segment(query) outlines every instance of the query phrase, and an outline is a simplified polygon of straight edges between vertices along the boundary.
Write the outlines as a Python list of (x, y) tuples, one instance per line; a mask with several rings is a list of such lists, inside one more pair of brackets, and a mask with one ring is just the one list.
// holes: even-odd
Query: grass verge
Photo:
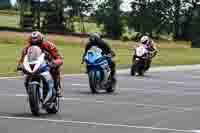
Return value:
[(1, 18), (0, 25), (2, 27), (8, 27), (19, 28), (19, 25), (20, 19), (19, 15), (13, 15), (1, 14), (0, 12), (0, 20)]
[[(13, 70), (16, 68), (18, 60), (21, 54), (21, 53), (26, 36), (26, 34), (6, 32), (0, 32), (0, 76), (12, 76), (18, 74)], [(200, 64), (199, 55), (200, 49), (196, 49), (188, 48), (187, 42), (182, 42), (172, 43), (167, 45), (167, 42), (163, 43), (160, 43), (160, 51), (156, 58), (155, 58), (153, 62), (153, 66), (164, 66), (192, 64)], [(85, 66), (80, 64), (81, 60), (81, 55), (83, 51), (84, 47), (83, 43), (86, 41), (85, 39), (55, 35), (51, 35), (47, 37), (56, 43), (58, 48), (60, 52), (64, 57), (64, 61), (63, 72), (68, 74), (73, 73), (81, 73), (85, 71)], [(119, 41), (113, 41), (109, 40), (112, 44), (113, 47), (117, 54), (116, 60), (118, 68), (126, 68), (130, 67), (133, 53), (132, 44), (127, 43), (123, 43)]]
[[(181, 48), (177, 48), (171, 49), (164, 48), (160, 49), (160, 52), (153, 62), (153, 66), (164, 66), (192, 64), (196, 64), (200, 63), (199, 56), (200, 49)], [(18, 74), (14, 72), (13, 71), (17, 64), (17, 62), (21, 54), (21, 51), (23, 46), (21, 45), (0, 43), (0, 65), (1, 67), (0, 72), (0, 76), (10, 76)], [(57, 46), (60, 52), (63, 54), (64, 58), (64, 65), (63, 69), (64, 73), (80, 73), (84, 72), (85, 68), (85, 66), (80, 64), (81, 60), (81, 55), (83, 51), (83, 46), (75, 44), (71, 44), (65, 45), (61, 44)], [(118, 56), (116, 57), (117, 67), (120, 68), (126, 68), (130, 66), (131, 64), (132, 55), (132, 51), (131, 49), (123, 48), (115, 48), (115, 52), (116, 51)]]
[[(185, 65), (200, 64), (199, 55), (200, 49), (186, 48), (162, 48), (158, 50), (160, 51), (159, 52), (155, 58), (154, 58), (152, 66), (170, 66), (181, 65)], [(121, 49), (117, 49), (118, 56), (117, 59), (118, 66), (119, 68), (123, 68), (130, 67), (131, 63), (132, 55), (132, 50), (123, 49), (123, 48)]]

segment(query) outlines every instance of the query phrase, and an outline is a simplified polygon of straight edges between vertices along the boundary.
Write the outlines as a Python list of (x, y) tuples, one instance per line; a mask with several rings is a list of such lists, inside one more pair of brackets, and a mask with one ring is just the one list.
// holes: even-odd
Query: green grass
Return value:
[(169, 49), (160, 49), (160, 52), (153, 62), (154, 66), (169, 66), (178, 65), (182, 65), (189, 64), (187, 65), (194, 64), (198, 64), (200, 63), (199, 56), (200, 49), (188, 48), (179, 48), (171, 49), (167, 48)]
[(1, 22), (0, 20), (0, 26), (5, 27), (11, 27), (18, 28), (19, 26), (19, 21), (20, 19), (18, 15), (10, 15), (0, 14), (0, 18)]
[[(98, 27), (96, 23), (91, 23), (85, 22), (84, 24), (86, 32), (87, 33), (97, 32), (101, 32), (101, 28)], [(82, 26), (83, 25), (79, 22), (74, 22), (75, 30), (75, 32), (81, 32)]]
[[(199, 55), (200, 49), (182, 48), (162, 48), (157, 56), (154, 60), (153, 62), (153, 66), (169, 66), (173, 65), (192, 64), (196, 64), (200, 63)], [(13, 70), (16, 68), (19, 57), (20, 57), (23, 46), (19, 40), (13, 41), (8, 42), (8, 40), (3, 41), (2, 39), (0, 42), (0, 65), (1, 67), (0, 72), (0, 76), (10, 76), (18, 74)], [(58, 43), (57, 47), (64, 57), (64, 63), (63, 72), (66, 73), (81, 73), (85, 71), (85, 66), (80, 64), (81, 60), (81, 55), (83, 51), (83, 47), (81, 45), (73, 44), (68, 44), (65, 42), (60, 40), (56, 42)], [(132, 49), (124, 48), (115, 48), (116, 53), (117, 51), (117, 56), (115, 60), (116, 60), (118, 69), (119, 68), (125, 68), (130, 67), (131, 63), (132, 55)]]
[(0, 14), (14, 15), (20, 14), (18, 13), (20, 12), (12, 9), (0, 9)]
[[(184, 65), (199, 64), (200, 62), (199, 55), (200, 49), (186, 48), (161, 48), (159, 51), (159, 52), (155, 58), (154, 58), (152, 66), (169, 66), (180, 65)], [(133, 55), (132, 50), (123, 49), (119, 49), (117, 50), (118, 56), (117, 61), (118, 63), (118, 67), (122, 68), (127, 67), (131, 65), (132, 53)]]
[(21, 46), (20, 45), (6, 44), (1, 43), (0, 48), (0, 64), (1, 68), (0, 71), (0, 76), (7, 76), (14, 75), (17, 73), (13, 72), (15, 67), (16, 67), (17, 63), (17, 60), (20, 54), (21, 54), (20, 49), (23, 49), (19, 47)]
[[(0, 72), (0, 76), (10, 76), (18, 74), (15, 72), (14, 71), (17, 65), (18, 61), (20, 57), (23, 46), (21, 45), (0, 43), (0, 65), (1, 67)], [(58, 48), (64, 57), (64, 65), (63, 69), (64, 73), (79, 73), (81, 72), (81, 68), (82, 66), (83, 71), (85, 67), (80, 65), (81, 60), (80, 59), (82, 49), (80, 46), (76, 45), (75, 46), (69, 45), (59, 45)]]

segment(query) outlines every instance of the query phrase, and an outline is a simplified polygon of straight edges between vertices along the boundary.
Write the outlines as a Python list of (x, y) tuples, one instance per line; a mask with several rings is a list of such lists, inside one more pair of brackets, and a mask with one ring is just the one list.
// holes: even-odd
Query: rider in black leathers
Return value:
[(109, 58), (107, 58), (110, 69), (111, 67), (111, 72), (112, 82), (116, 82), (116, 65), (114, 61), (113, 62), (112, 57), (116, 56), (115, 52), (111, 49), (109, 45), (103, 40), (102, 41), (101, 35), (100, 35), (97, 33), (92, 33), (89, 38), (89, 42), (87, 44), (85, 48), (85, 53), (84, 51), (83, 57), (85, 56), (87, 52), (92, 46), (96, 46), (102, 50), (103, 52), (102, 54), (107, 56)]

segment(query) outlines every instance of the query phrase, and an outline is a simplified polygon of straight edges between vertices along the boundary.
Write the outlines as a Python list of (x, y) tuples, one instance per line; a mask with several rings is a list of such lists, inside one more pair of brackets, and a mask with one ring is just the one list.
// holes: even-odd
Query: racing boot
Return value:
[(54, 81), (53, 80), (49, 80), (48, 82), (47, 80), (48, 91), (47, 95), (44, 101), (43, 100), (43, 105), (46, 105), (50, 102), (55, 98), (56, 92), (54, 86)]
[(116, 77), (116, 71), (113, 67), (113, 70), (111, 70), (111, 76), (112, 84), (115, 86), (117, 82)]
[(151, 66), (151, 64), (152, 60), (150, 59), (148, 59), (145, 64), (145, 69), (144, 67), (145, 72), (148, 71)]
[(55, 82), (56, 96), (60, 98), (63, 97), (62, 94), (62, 89), (61, 80), (57, 79)]
[(55, 70), (54, 68), (54, 72), (52, 69), (52, 73), (51, 71), (54, 81), (54, 83), (56, 92), (56, 96), (58, 97), (62, 97), (62, 91), (61, 90), (63, 89), (61, 85), (61, 75), (59, 69), (60, 68), (56, 68)]

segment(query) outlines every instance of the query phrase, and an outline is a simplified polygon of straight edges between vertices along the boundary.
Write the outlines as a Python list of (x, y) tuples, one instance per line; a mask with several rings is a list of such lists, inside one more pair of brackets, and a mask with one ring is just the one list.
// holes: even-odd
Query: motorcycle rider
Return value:
[[(37, 31), (33, 31), (35, 32), (32, 32), (28, 39), (28, 44), (23, 50), (21, 58), (19, 61), (19, 63), (17, 68), (19, 71), (22, 67), (23, 62), (26, 54), (28, 53), (28, 49), (32, 46), (39, 46), (42, 51), (48, 54), (48, 57), (51, 75), (54, 81), (55, 81), (54, 83), (51, 81), (48, 82), (48, 86), (54, 86), (52, 85), (56, 82), (60, 82), (57, 84), (59, 84), (57, 88), (56, 86), (57, 95), (58, 97), (62, 97), (61, 91), (60, 74), (60, 69), (59, 69), (63, 63), (63, 57), (59, 54), (57, 49), (55, 45), (52, 42), (44, 40), (44, 36), (41, 32)], [(27, 86), (27, 82), (26, 84), (25, 82), (25, 87)], [(26, 82), (26, 80), (24, 81)]]
[(146, 72), (150, 67), (152, 62), (152, 60), (156, 55), (158, 51), (157, 47), (155, 42), (147, 36), (142, 36), (140, 40), (140, 44), (143, 44), (148, 51), (149, 55), (149, 59), (148, 57), (146, 64), (145, 69)]
[[(87, 44), (85, 48), (85, 51), (82, 57), (82, 59), (84, 58), (87, 52), (92, 46), (96, 46), (102, 50), (103, 52), (102, 54), (107, 56), (108, 58), (107, 57), (109, 67), (111, 68), (111, 72), (112, 82), (115, 83), (116, 83), (116, 65), (114, 61), (111, 59), (115, 56), (116, 56), (115, 52), (111, 49), (109, 45), (102, 39), (100, 34), (98, 33), (94, 33), (90, 34), (89, 38), (89, 42)], [(85, 60), (82, 60), (82, 64), (84, 61)]]

